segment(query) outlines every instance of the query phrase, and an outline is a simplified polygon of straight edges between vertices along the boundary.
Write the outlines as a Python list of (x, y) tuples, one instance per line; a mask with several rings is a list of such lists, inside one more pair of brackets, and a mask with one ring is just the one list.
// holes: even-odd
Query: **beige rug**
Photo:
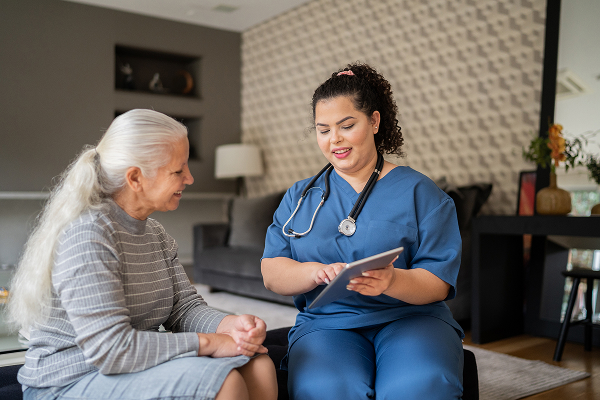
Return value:
[(464, 346), (464, 348), (470, 350), (475, 354), (478, 369), (480, 400), (509, 400), (518, 399), (555, 388), (590, 376), (587, 372), (577, 371), (556, 366), (540, 361), (528, 360), (471, 346)]

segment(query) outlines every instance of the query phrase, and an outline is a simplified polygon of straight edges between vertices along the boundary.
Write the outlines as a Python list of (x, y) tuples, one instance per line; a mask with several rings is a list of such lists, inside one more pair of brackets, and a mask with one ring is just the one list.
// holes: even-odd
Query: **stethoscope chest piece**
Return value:
[(348, 237), (352, 236), (355, 232), (356, 230), (356, 226), (355, 221), (351, 218), (347, 218), (343, 220), (342, 220), (338, 227), (338, 231), (344, 235)]

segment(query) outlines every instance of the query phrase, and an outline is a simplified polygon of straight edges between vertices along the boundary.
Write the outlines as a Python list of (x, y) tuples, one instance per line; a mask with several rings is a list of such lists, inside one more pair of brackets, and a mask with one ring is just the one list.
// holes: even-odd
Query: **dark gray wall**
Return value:
[[(234, 191), (233, 181), (218, 181), (214, 179), (214, 149), (219, 144), (240, 142), (240, 34), (56, 0), (0, 0), (0, 191), (40, 191), (51, 187), (52, 178), (62, 172), (83, 145), (96, 143), (113, 118), (115, 111), (132, 108), (151, 108), (173, 115), (201, 117), (200, 154), (202, 160), (189, 163), (196, 180), (190, 191), (207, 192)], [(114, 48), (116, 44), (201, 57), (201, 82), (202, 99), (182, 101), (169, 96), (150, 95), (142, 96), (114, 92)]]

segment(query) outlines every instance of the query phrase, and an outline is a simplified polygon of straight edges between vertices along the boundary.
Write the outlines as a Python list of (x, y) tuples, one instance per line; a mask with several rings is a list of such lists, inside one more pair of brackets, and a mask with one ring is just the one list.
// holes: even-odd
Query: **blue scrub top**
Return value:
[[(462, 248), (454, 201), (426, 176), (408, 167), (397, 166), (376, 183), (356, 221), (356, 233), (348, 238), (338, 231), (338, 224), (348, 216), (360, 194), (355, 191), (352, 186), (334, 171), (329, 175), (330, 195), (316, 216), (312, 230), (305, 236), (299, 238), (283, 236), (282, 228), (296, 207), (302, 192), (311, 178), (296, 183), (286, 193), (274, 216), (273, 224), (268, 228), (263, 258), (287, 257), (300, 262), (319, 262), (325, 264), (340, 262), (347, 263), (402, 246), (404, 251), (394, 263), (395, 268), (424, 268), (452, 286), (446, 300), (454, 298)], [(323, 329), (350, 329), (385, 323), (411, 315), (428, 315), (440, 319), (453, 326), (462, 339), (464, 333), (443, 301), (422, 305), (412, 305), (383, 294), (372, 298), (349, 290), (347, 297), (315, 309), (307, 309), (309, 305), (325, 287), (321, 285), (306, 293), (294, 296), (294, 301), (299, 313), (289, 336), (290, 348), (299, 337), (310, 332)], [(292, 228), (296, 232), (306, 232), (325, 188), (323, 174), (315, 183), (286, 229)]]

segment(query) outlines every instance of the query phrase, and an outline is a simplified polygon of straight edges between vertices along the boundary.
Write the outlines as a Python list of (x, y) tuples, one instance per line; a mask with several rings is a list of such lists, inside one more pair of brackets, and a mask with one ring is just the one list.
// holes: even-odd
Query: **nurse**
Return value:
[[(266, 288), (283, 295), (293, 295), (298, 314), (295, 326), (290, 330), (288, 354), (281, 366), (289, 371), (288, 386), (291, 399), (459, 399), (462, 395), (463, 350), (461, 340), (465, 335), (444, 302), (454, 297), (461, 256), (461, 241), (454, 202), (428, 178), (415, 170), (383, 161), (382, 154), (402, 154), (403, 137), (397, 119), (398, 110), (392, 95), (391, 87), (384, 77), (368, 65), (356, 63), (336, 72), (313, 93), (312, 106), (317, 142), (324, 156), (332, 166), (314, 180), (310, 178), (296, 183), (288, 190), (274, 216), (273, 224), (269, 227), (261, 266)], [(346, 297), (323, 306), (309, 309), (311, 303), (342, 268), (344, 264), (401, 246), (406, 250), (393, 263), (382, 269), (370, 271), (350, 282)]]

